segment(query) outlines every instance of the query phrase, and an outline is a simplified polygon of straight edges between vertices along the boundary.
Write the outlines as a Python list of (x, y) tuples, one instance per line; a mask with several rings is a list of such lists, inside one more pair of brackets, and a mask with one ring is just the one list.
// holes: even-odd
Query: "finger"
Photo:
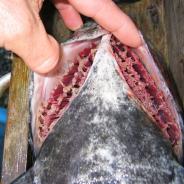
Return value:
[(51, 36), (46, 33), (44, 28), (43, 28), (41, 24), (41, 29), (33, 35), (30, 38), (27, 42), (27, 49), (25, 45), (25, 50), (21, 49), (22, 53), (21, 52), (22, 57), (29, 67), (34, 71), (42, 74), (47, 73), (55, 68), (59, 60), (60, 53), (59, 46), (56, 40)]
[(22, 34), (21, 38), (17, 39), (16, 40), (15, 42), (11, 41), (11, 46), (9, 46), (8, 42), (6, 47), (10, 50), (11, 50), (21, 57), (28, 66), (30, 68), (34, 71), (38, 73), (43, 74), (47, 73), (55, 68), (59, 60), (60, 55), (60, 51), (59, 46), (56, 40), (51, 36), (46, 33), (43, 25), (41, 21), (40, 21), (39, 25), (35, 26), (35, 29), (27, 32), (27, 35), (26, 33)]
[[(55, 39), (47, 34), (38, 13), (39, 9), (38, 3), (34, 3), (34, 1), (16, 0), (2, 0), (0, 3), (0, 46), (4, 47), (8, 50), (10, 50), (19, 55), (32, 70), (39, 73), (46, 73), (54, 69), (58, 62), (59, 58), (59, 46)], [(41, 0), (37, 0), (37, 2)]]
[(83, 23), (80, 15), (73, 7), (74, 6), (70, 5), (67, 1), (56, 0), (53, 0), (53, 1), (55, 5), (55, 6), (59, 12), (63, 19), (65, 24), (69, 29), (74, 30), (78, 29), (78, 28), (82, 27)]
[(103, 27), (114, 34), (120, 41), (127, 45), (134, 47), (138, 47), (141, 43), (141, 39), (139, 35), (139, 33), (135, 25), (132, 21), (124, 12), (119, 9), (113, 1), (109, 0), (95, 0), (91, 1), (81, 0), (69, 0), (70, 3), (81, 13), (92, 18)]

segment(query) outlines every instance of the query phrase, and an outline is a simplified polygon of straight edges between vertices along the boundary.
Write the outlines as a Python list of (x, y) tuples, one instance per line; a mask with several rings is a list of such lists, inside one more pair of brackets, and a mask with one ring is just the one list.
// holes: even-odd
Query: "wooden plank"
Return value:
[(11, 84), (10, 89), (9, 101), (8, 105), (9, 109), (8, 114), (8, 119), (6, 128), (4, 148), (3, 162), (2, 173), (2, 184), (8, 184), (18, 176), (23, 173), (26, 169), (27, 159), (28, 135), (29, 102), (28, 97), (28, 91), (29, 71), (20, 59), (16, 57), (14, 60), (13, 67)]
[(184, 106), (184, 24), (183, 20), (184, 16), (184, 0), (165, 0), (165, 15), (166, 25), (168, 45), (168, 53), (169, 67), (172, 73), (181, 98)]

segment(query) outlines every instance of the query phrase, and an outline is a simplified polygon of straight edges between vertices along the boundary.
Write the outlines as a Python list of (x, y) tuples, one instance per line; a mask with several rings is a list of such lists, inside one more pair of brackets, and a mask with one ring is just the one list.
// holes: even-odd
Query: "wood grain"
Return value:
[(28, 89), (29, 79), (29, 71), (22, 61), (17, 57), (15, 57), (13, 65), (12, 78), (10, 88), (9, 100), (8, 109), (8, 119), (6, 129), (4, 148), (3, 164), (2, 171), (2, 184), (8, 184), (18, 176), (22, 174), (26, 170), (27, 158), (28, 136), (28, 129), (29, 107)]
[(172, 73), (181, 98), (184, 106), (184, 18), (184, 0), (165, 0), (165, 16), (167, 35), (168, 56), (169, 63), (169, 67)]

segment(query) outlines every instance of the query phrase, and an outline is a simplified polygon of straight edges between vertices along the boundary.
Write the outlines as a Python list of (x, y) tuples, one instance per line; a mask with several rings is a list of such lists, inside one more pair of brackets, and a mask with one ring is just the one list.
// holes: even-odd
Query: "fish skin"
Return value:
[(121, 184), (125, 183), (130, 184), (138, 183), (143, 184), (157, 183), (168, 184), (168, 183), (177, 184), (184, 183), (184, 168), (177, 163), (175, 158), (172, 153), (172, 149), (168, 141), (164, 139), (160, 132), (152, 123), (150, 119), (135, 102), (128, 97), (128, 86), (121, 78), (117, 70), (117, 65), (113, 57), (110, 52), (106, 36), (96, 54), (94, 63), (86, 81), (78, 96), (73, 101), (68, 109), (56, 125), (53, 130), (44, 143), (41, 149), (38, 157), (33, 167), (24, 175), (12, 183), (17, 184), (30, 183), (39, 184)]

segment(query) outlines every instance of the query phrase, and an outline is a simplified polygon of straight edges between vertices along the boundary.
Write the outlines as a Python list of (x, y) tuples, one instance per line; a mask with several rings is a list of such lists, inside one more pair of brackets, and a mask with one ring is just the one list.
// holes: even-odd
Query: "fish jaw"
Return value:
[(119, 42), (115, 38), (115, 45), (112, 40), (111, 43), (114, 55), (119, 66), (118, 71), (123, 80), (128, 84), (130, 93), (129, 97), (136, 101), (138, 105), (142, 108), (155, 124), (161, 131), (165, 138), (169, 140), (172, 144), (174, 153), (180, 163), (183, 163), (183, 128), (183, 120), (181, 114), (181, 110), (175, 100), (161, 72), (151, 54), (146, 43), (142, 37), (142, 45), (137, 48), (132, 48), (125, 46)]
[(174, 182), (183, 183), (184, 179), (182, 174), (184, 170), (175, 160), (171, 152), (171, 147), (151, 122), (144, 112), (138, 107), (136, 102), (129, 97), (129, 87), (124, 79), (123, 81), (118, 71), (119, 67), (115, 59), (109, 43), (110, 36), (106, 35), (102, 39), (95, 56), (93, 65), (88, 74), (88, 77), (77, 97), (72, 102), (69, 108), (55, 126), (53, 130), (45, 141), (41, 149), (33, 168), (20, 178), (13, 183), (15, 184), (30, 183), (41, 183), (48, 184), (53, 183), (57, 184), (61, 183), (66, 184), (75, 183), (77, 184), (86, 183), (170, 183)]
[[(170, 141), (173, 146), (174, 152), (180, 162), (181, 162), (183, 153), (182, 142), (182, 134), (181, 130), (183, 127), (183, 122), (177, 105), (168, 87), (148, 48), (145, 42), (143, 40), (143, 45), (136, 49), (130, 48), (120, 43), (120, 42), (98, 26), (93, 26), (90, 28), (86, 28), (77, 32), (73, 38), (62, 45), (63, 51), (63, 55), (60, 66), (58, 67), (57, 71), (54, 75), (40, 76), (38, 74), (34, 74), (34, 91), (32, 97), (32, 129), (35, 148), (36, 152), (38, 152), (41, 146), (57, 122), (64, 114), (70, 106), (72, 102), (79, 94), (88, 78), (90, 72), (93, 67), (93, 62), (98, 59), (99, 55), (96, 54), (104, 41), (108, 47), (104, 52), (111, 53), (112, 57), (114, 57), (116, 69), (121, 78), (124, 82), (124, 87), (126, 87), (129, 98), (133, 99), (146, 113), (159, 128), (168, 140), (170, 138), (166, 130), (168, 125), (160, 118), (166, 118), (169, 113), (171, 123), (175, 132), (169, 131), (175, 135)], [(77, 90), (73, 93), (74, 87), (68, 87), (66, 84), (65, 97), (71, 100), (65, 102), (67, 104), (59, 113), (55, 113), (52, 117), (55, 121), (46, 120), (47, 116), (41, 120), (39, 119), (45, 112), (44, 108), (49, 109), (53, 105), (52, 109), (56, 110), (57, 106), (53, 104), (53, 98), (55, 93), (59, 91), (61, 97), (63, 94), (63, 79), (66, 78), (66, 74), (71, 73), (71, 69), (76, 63), (76, 59), (79, 64), (77, 72), (81, 71), (84, 65), (82, 63), (86, 58), (88, 61), (91, 56), (93, 61), (85, 67), (85, 72), (82, 70), (82, 81), (78, 86)], [(132, 68), (132, 64), (141, 65), (141, 71), (144, 70), (143, 74), (135, 69), (131, 70), (139, 77), (132, 79), (136, 82), (141, 83), (144, 87), (133, 86), (130, 80), (132, 73), (127, 74), (126, 68), (122, 65), (122, 61), (125, 61), (126, 66)], [(157, 108), (161, 108), (161, 114), (153, 112), (153, 108), (148, 106), (152, 106), (152, 102), (154, 99), (156, 104), (159, 98), (165, 98), (160, 103)], [(158, 89), (153, 93), (161, 94), (161, 96), (153, 94), (145, 90), (145, 85), (148, 85), (151, 80), (153, 87)], [(40, 136), (40, 121), (49, 122), (50, 125), (44, 129), (44, 136)], [(141, 93), (145, 95), (149, 95), (150, 99), (144, 101), (141, 97)], [(145, 80), (150, 78), (150, 81), (145, 82), (146, 81), (140, 82), (140, 77), (148, 76)], [(77, 80), (74, 72), (72, 80)], [(47, 111), (48, 115), (53, 115), (53, 112)], [(72, 94), (68, 94), (69, 90), (72, 90)], [(58, 88), (61, 83), (62, 87)], [(123, 54), (120, 57), (119, 53)], [(64, 96), (60, 98), (63, 100)], [(116, 46), (118, 42), (119, 46)], [(127, 63), (131, 63), (128, 66)]]
[(164, 78), (158, 66), (149, 50), (147, 45), (143, 38), (142, 37), (143, 42), (142, 40), (143, 45), (136, 49), (135, 50), (136, 54), (138, 55), (145, 67), (152, 77), (160, 90), (164, 91), (164, 95), (166, 99), (166, 102), (168, 105), (176, 123), (177, 124), (180, 136), (179, 140), (178, 138), (178, 143), (173, 147), (174, 151), (175, 154), (178, 155), (178, 159), (180, 163), (183, 163), (183, 138), (184, 124), (182, 116), (182, 111), (179, 105), (178, 104), (177, 100), (175, 100), (173, 94), (172, 95), (170, 88), (167, 86), (169, 85)]

